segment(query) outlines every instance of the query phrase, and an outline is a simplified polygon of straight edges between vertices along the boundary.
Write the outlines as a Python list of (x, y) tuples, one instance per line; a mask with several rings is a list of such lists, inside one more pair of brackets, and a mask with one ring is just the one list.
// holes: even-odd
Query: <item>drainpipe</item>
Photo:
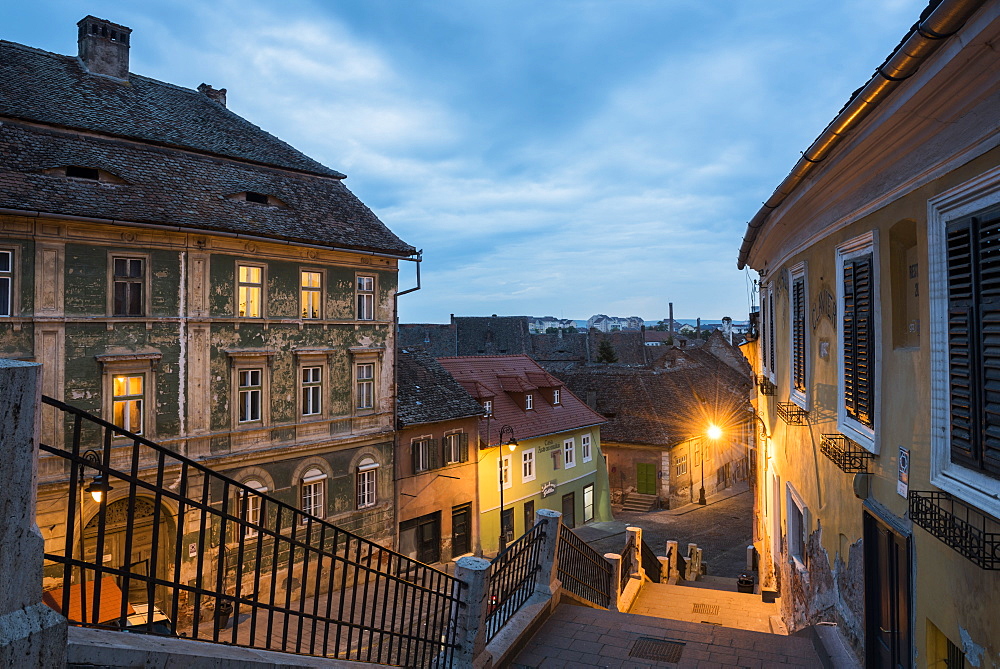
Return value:
[(397, 291), (393, 296), (394, 305), (393, 312), (396, 331), (393, 338), (393, 392), (392, 413), (394, 474), (393, 479), (393, 524), (394, 548), (398, 550), (399, 546), (398, 498), (399, 500), (398, 482), (401, 478), (399, 453), (398, 395), (398, 372), (399, 352), (398, 337), (399, 331), (398, 298), (403, 295), (417, 291), (421, 288), (420, 273), (422, 258), (422, 249), (417, 251), (415, 258), (403, 258), (415, 262), (416, 276), (416, 286), (403, 291)]
[(914, 74), (922, 63), (932, 55), (984, 4), (985, 0), (942, 0), (933, 10), (913, 27), (903, 41), (862, 88), (855, 93), (845, 106), (804, 153), (787, 176), (748, 224), (738, 258), (737, 267), (742, 270), (747, 264), (747, 259), (761, 229), (770, 216), (817, 167), (849, 133), (855, 129), (904, 81)]

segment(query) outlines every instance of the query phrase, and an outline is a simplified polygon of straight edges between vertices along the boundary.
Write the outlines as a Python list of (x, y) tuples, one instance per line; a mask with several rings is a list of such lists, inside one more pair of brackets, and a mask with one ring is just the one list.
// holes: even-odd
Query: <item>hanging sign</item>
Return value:
[(898, 468), (897, 493), (905, 498), (908, 492), (908, 478), (910, 461), (909, 454), (909, 450), (899, 446)]

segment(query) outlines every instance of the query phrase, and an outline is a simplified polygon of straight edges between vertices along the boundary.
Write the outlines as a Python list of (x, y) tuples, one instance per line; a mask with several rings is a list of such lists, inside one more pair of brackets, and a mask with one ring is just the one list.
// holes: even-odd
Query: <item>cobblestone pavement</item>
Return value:
[(704, 550), (703, 557), (709, 575), (735, 578), (746, 570), (746, 548), (752, 541), (753, 500), (746, 484), (738, 484), (709, 497), (707, 506), (691, 504), (675, 509), (643, 513), (616, 511), (614, 521), (596, 523), (578, 528), (574, 531), (600, 553), (618, 553), (624, 547), (626, 526), (642, 527), (644, 539), (657, 555), (664, 555), (666, 540), (678, 540), (682, 555), (686, 555), (687, 543), (695, 543)]

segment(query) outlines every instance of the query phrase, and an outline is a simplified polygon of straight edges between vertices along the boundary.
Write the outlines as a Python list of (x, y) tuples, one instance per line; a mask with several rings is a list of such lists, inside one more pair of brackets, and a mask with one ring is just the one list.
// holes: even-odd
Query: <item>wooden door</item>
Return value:
[(637, 492), (641, 494), (656, 495), (656, 468), (655, 464), (647, 463), (637, 463)]
[(909, 538), (897, 533), (873, 515), (865, 513), (865, 590), (866, 654), (867, 666), (882, 669), (911, 669), (910, 591), (910, 569)]
[(563, 523), (567, 528), (575, 528), (575, 493), (570, 492), (562, 497), (562, 505)]

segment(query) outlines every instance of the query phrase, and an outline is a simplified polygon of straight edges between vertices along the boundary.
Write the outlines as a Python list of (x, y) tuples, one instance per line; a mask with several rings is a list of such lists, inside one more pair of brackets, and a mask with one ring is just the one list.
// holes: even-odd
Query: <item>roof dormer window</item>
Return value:
[(252, 202), (262, 204), (268, 204), (268, 196), (264, 194), (253, 192), (245, 192), (245, 200), (248, 202)]
[(42, 173), (49, 176), (60, 177), (64, 177), (69, 179), (120, 185), (127, 183), (124, 180), (116, 175), (102, 169), (77, 165), (64, 165), (57, 167), (43, 170)]
[(82, 167), (76, 166), (65, 166), (65, 176), (72, 178), (88, 179), (96, 181), (100, 181), (100, 170), (93, 168)]
[(533, 393), (525, 393), (525, 410), (533, 410)]
[(288, 205), (281, 200), (271, 195), (255, 191), (244, 191), (228, 195), (227, 197), (233, 200), (267, 206), (278, 207), (285, 207)]

